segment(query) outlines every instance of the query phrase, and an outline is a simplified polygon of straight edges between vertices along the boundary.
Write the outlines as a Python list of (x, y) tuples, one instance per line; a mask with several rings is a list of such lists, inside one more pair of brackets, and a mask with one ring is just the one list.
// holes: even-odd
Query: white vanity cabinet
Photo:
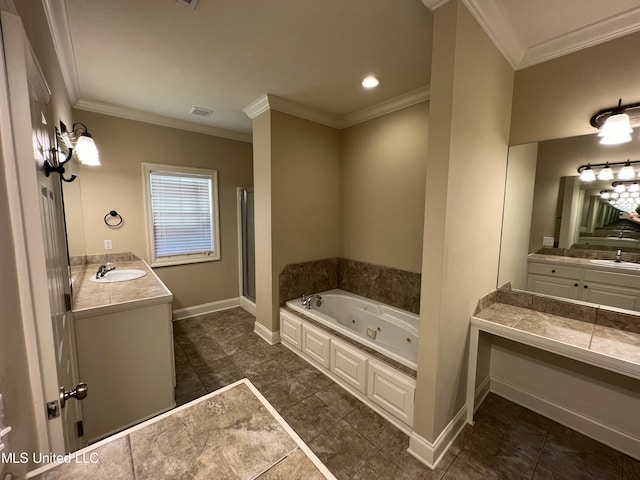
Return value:
[[(173, 347), (172, 294), (148, 266), (141, 260), (129, 265), (148, 271), (144, 277), (126, 282), (97, 284), (90, 282), (88, 274), (84, 275), (80, 288), (76, 307), (73, 311), (80, 379), (88, 384), (88, 395), (82, 402), (84, 417), (84, 431), (87, 442), (92, 443), (174, 407), (175, 368)], [(96, 272), (93, 266), (86, 271)]]
[(629, 270), (617, 271), (615, 266), (607, 268), (591, 266), (588, 260), (580, 259), (575, 259), (575, 265), (567, 264), (570, 260), (560, 264), (556, 261), (543, 262), (529, 260), (528, 267), (527, 290), (538, 293), (631, 310), (640, 310), (640, 270)]

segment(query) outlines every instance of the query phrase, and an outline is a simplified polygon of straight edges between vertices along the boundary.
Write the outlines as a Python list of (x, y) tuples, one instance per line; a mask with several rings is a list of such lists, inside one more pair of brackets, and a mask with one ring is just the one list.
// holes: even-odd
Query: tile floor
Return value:
[(316, 369), (281, 345), (270, 346), (253, 332), (254, 317), (239, 308), (235, 308), (175, 322), (174, 331), (177, 376), (176, 401), (182, 404), (245, 377), (249, 378), (339, 480), (345, 479), (504, 480), (532, 479), (537, 480), (640, 480), (640, 462), (502, 398), (491, 394), (483, 403), (477, 415), (475, 427), (467, 426), (435, 471), (428, 469), (406, 452), (409, 437), (336, 385)]

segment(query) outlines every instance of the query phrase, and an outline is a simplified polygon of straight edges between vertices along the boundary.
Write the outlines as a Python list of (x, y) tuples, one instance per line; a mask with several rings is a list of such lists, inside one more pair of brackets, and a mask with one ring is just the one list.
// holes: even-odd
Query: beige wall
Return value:
[[(221, 261), (155, 268), (156, 272), (174, 294), (173, 308), (177, 309), (239, 296), (236, 187), (252, 185), (252, 149), (251, 144), (78, 110), (74, 110), (74, 121), (86, 124), (100, 151), (102, 165), (98, 167), (80, 167), (80, 175), (84, 233), (87, 254), (105, 253), (103, 240), (112, 239), (114, 253), (131, 251), (142, 258), (148, 259), (146, 239), (141, 163), (144, 162), (216, 169), (218, 173), (220, 210)], [(117, 210), (125, 220), (121, 228), (111, 229), (104, 224), (104, 215), (111, 210)]]
[(340, 206), (342, 257), (414, 272), (421, 272), (427, 142), (427, 134), (429, 126), (429, 102), (418, 104), (351, 127), (341, 131), (341, 177)]
[(272, 245), (272, 210), (271, 119), (272, 111), (267, 111), (252, 120), (253, 132), (253, 160), (254, 182), (254, 208), (255, 222), (254, 226), (255, 240), (256, 300), (256, 319), (270, 331), (278, 330), (278, 324), (273, 310), (279, 305), (278, 281), (274, 283)]
[(634, 61), (640, 48), (640, 31), (587, 49), (516, 72), (514, 92), (510, 145), (594, 133), (595, 129), (589, 123), (591, 116), (601, 109), (616, 106), (619, 98), (623, 98), (623, 103), (634, 103), (640, 101), (640, 93), (636, 82), (640, 75), (640, 63)]
[(600, 146), (598, 135), (585, 135), (563, 139), (545, 141), (539, 143), (531, 225), (531, 233), (529, 245), (529, 253), (542, 248), (542, 236), (555, 236), (558, 242), (557, 234), (556, 215), (560, 185), (560, 178), (564, 176), (578, 176), (577, 170), (580, 165), (591, 163), (620, 162), (630, 158), (640, 158), (640, 146), (635, 142), (614, 146)]
[[(254, 153), (256, 226), (257, 321), (273, 332), (279, 329), (279, 302), (278, 295), (279, 275), (286, 264), (335, 257), (340, 254), (340, 231), (339, 227), (340, 195), (340, 177), (339, 132), (335, 129), (276, 111), (269, 111), (254, 119)], [(268, 236), (271, 244), (259, 245)], [(269, 307), (265, 307), (263, 301), (269, 301)], [(266, 273), (270, 267), (270, 278)]]
[(496, 285), (513, 82), (514, 72), (460, 1), (453, 1), (435, 11), (429, 138), (423, 248), (420, 337), (416, 402), (415, 431), (432, 443), (464, 404), (467, 339), (469, 320), (479, 298), (494, 289)]
[(526, 289), (527, 277), (527, 256), (529, 252), (530, 222), (533, 206), (533, 196), (537, 159), (538, 143), (514, 146), (509, 149), (508, 163), (500, 254), (500, 265), (498, 281), (499, 287), (509, 281), (513, 289)]

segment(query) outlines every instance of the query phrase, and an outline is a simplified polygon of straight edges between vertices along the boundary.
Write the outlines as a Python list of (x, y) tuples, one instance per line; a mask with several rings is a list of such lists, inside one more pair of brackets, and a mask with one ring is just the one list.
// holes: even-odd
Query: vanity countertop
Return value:
[(123, 282), (107, 283), (94, 283), (89, 279), (96, 274), (99, 264), (88, 264), (78, 283), (79, 287), (73, 308), (75, 319), (118, 311), (121, 309), (167, 302), (171, 302), (172, 294), (169, 290), (146, 263), (142, 260), (135, 260), (114, 262), (117, 270), (134, 269), (143, 270), (148, 273), (140, 278)]
[(78, 479), (104, 480), (117, 478), (123, 480), (173, 478), (195, 479), (202, 478), (255, 479), (300, 478), (315, 480), (335, 478), (251, 383), (244, 379), (122, 432), (70, 455), (70, 462), (42, 467), (28, 476), (39, 480)]
[[(592, 261), (598, 258), (586, 258), (566, 256), (533, 253), (528, 255), (528, 262), (538, 262), (554, 264), (560, 264), (570, 266), (576, 266), (582, 268), (586, 268), (633, 275), (640, 275), (640, 264), (637, 264), (637, 268), (630, 268), (614, 264), (606, 265)], [(633, 263), (624, 261), (625, 256), (624, 251), (622, 254), (623, 264), (630, 264)], [(612, 261), (615, 254), (615, 252), (611, 252), (610, 258)], [(635, 263), (632, 265), (635, 267)]]
[(586, 315), (580, 319), (572, 318), (502, 303), (494, 303), (472, 316), (472, 325), (479, 326), (482, 330), (516, 340), (598, 366), (612, 370), (640, 379), (640, 317), (607, 309), (596, 308), (594, 315)]

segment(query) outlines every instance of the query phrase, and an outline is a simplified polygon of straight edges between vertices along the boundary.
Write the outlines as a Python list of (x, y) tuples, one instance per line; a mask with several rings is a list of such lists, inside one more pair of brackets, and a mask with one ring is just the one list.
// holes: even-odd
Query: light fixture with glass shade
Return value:
[(633, 127), (640, 125), (640, 103), (622, 105), (622, 99), (619, 99), (618, 106), (601, 110), (592, 116), (590, 120), (590, 124), (599, 130), (598, 136), (601, 137), (600, 143), (604, 145), (615, 145), (625, 143), (632, 140)]
[(597, 176), (597, 179), (602, 181), (606, 181), (613, 180), (614, 176), (613, 171), (609, 166), (608, 162), (605, 167), (600, 172)]
[(623, 180), (630, 180), (634, 178), (635, 178), (635, 172), (629, 161), (627, 161), (618, 174), (618, 179)]
[(92, 166), (100, 166), (99, 152), (93, 139), (85, 124), (79, 123), (74, 123), (73, 127), (70, 131), (62, 121), (60, 123), (60, 136), (67, 145), (75, 150), (77, 158), (83, 165)]
[(590, 166), (591, 165), (587, 165), (581, 172), (579, 169), (580, 176), (580, 180), (584, 182), (591, 182), (596, 180), (596, 176), (593, 170)]

